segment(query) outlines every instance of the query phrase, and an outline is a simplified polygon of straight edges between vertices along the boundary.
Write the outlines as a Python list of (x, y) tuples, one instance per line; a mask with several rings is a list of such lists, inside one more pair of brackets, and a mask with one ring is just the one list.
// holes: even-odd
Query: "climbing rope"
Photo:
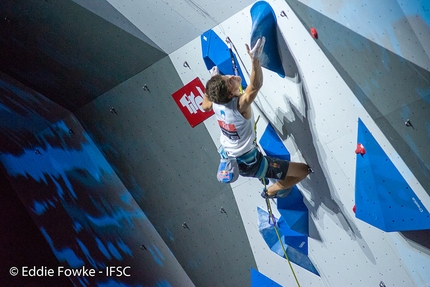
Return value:
[[(276, 222), (276, 218), (273, 214), (269, 198), (265, 198), (266, 202), (267, 208), (269, 215), (269, 224), (274, 227), (276, 233), (279, 241), (289, 265), (298, 287), (300, 287), (300, 284), (290, 261), (283, 243), (281, 238), (279, 232)], [(229, 45), (230, 54), (233, 68), (234, 72), (237, 77), (238, 71), (235, 59), (233, 53), (232, 48), (234, 49), (239, 58), (239, 59), (247, 74), (250, 78), (250, 74), (248, 71), (236, 49), (233, 43), (229, 37), (227, 37), (227, 41)], [(257, 147), (257, 124), (260, 118), (260, 114), (254, 124), (255, 137), (254, 142)], [(265, 178), (264, 177), (262, 181), (264, 184), (265, 191), (267, 186)], [(261, 110), (261, 109), (257, 104), (257, 107)], [(274, 222), (271, 224), (271, 219)]]
[[(232, 40), (228, 37), (226, 39), (227, 44), (228, 42), (229, 44), (230, 51), (232, 47), (234, 51), (241, 64), (241, 65), (245, 71), (249, 79), (251, 76), (249, 71), (246, 67)], [(256, 101), (253, 102), (253, 103), (260, 112), (269, 123), (270, 121), (264, 114), (264, 110), (261, 106), (261, 104)], [(260, 89), (259, 94), (263, 96), (258, 100), (263, 101), (265, 101), (267, 106), (275, 110), (271, 105), (268, 100), (264, 96), (262, 91)]]
[[(230, 55), (233, 71), (235, 76), (239, 76), (239, 72), (234, 55), (234, 54), (232, 50), (232, 43), (229, 37), (228, 36), (226, 40), (229, 48)], [(243, 92), (243, 88), (241, 84), (239, 88), (241, 95)]]
[[(269, 215), (269, 224), (273, 226), (277, 235), (279, 241), (289, 265), (296, 282), (298, 287), (300, 287), (300, 284), (294, 270), (286, 251), (286, 250), (283, 243), (276, 223), (276, 219), (274, 215), (273, 214), (269, 198), (267, 198), (265, 199), (267, 207), (267, 208)], [(265, 178), (262, 179), (262, 180), (264, 184), (265, 191), (267, 186)], [(271, 224), (271, 220), (273, 221), (273, 225)]]
[(257, 119), (254, 123), (254, 134), (255, 132), (254, 144), (258, 145), (257, 144), (257, 124), (260, 118), (260, 115), (258, 115)]

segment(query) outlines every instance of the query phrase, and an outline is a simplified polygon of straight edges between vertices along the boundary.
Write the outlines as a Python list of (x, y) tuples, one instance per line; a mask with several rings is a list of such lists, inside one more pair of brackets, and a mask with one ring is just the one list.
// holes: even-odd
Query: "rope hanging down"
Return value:
[[(233, 48), (235, 53), (238, 58), (248, 77), (249, 78), (251, 77), (250, 73), (246, 67), (243, 61), (234, 44), (232, 40), (228, 37), (227, 36), (226, 41), (229, 45), (229, 49)], [(263, 112), (264, 110), (256, 100), (253, 103), (268, 122), (270, 122), (270, 120), (265, 116)], [(268, 101), (263, 95), (262, 91), (260, 89), (259, 94), (263, 96), (262, 99), (263, 100), (266, 102), (267, 106), (273, 109), (274, 110), (270, 103)], [(236, 65), (236, 60), (235, 63)]]
[[(300, 284), (294, 270), (292, 265), (288, 256), (285, 248), (278, 230), (276, 219), (274, 215), (273, 214), (269, 198), (266, 198), (265, 201), (266, 201), (267, 209), (269, 214), (269, 224), (273, 226), (277, 235), (279, 241), (289, 265), (296, 282), (298, 287), (300, 287)], [(264, 184), (264, 185), (265, 190), (267, 186), (266, 181), (264, 178), (262, 180)], [(270, 223), (271, 219), (273, 221), (273, 225)]]
[[(266, 202), (267, 210), (269, 214), (269, 224), (273, 226), (277, 235), (279, 241), (289, 265), (298, 287), (300, 287), (300, 284), (294, 270), (283, 243), (279, 233), (275, 216), (273, 214), (269, 198), (265, 198)], [(236, 75), (238, 74), (238, 70), (234, 58), (232, 50), (232, 46), (238, 55), (239, 59), (247, 74), (250, 75), (248, 71), (236, 49), (233, 43), (229, 37), (227, 37), (227, 42), (229, 43), (229, 47), (232, 63), (233, 69)], [(260, 118), (260, 114), (254, 124), (255, 137), (254, 142), (257, 146), (257, 124)], [(268, 188), (267, 187), (266, 179), (262, 177), (262, 181), (264, 184), (264, 189)], [(271, 219), (273, 222), (273, 224), (270, 223)]]

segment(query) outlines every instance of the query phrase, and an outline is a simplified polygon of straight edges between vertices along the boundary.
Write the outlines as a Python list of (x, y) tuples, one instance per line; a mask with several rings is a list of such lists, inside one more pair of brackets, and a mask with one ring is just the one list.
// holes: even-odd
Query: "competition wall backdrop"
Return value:
[[(429, 144), (430, 38), (428, 5), (420, 1), (361, 1), (352, 3), (341, 1), (289, 1), (271, 0), (266, 2), (210, 3), (198, 1), (139, 3), (132, 1), (86, 1), (2, 3), (0, 77), (0, 157), (5, 198), (1, 214), (5, 224), (2, 240), (1, 282), (6, 285), (48, 284), (63, 285), (69, 281), (76, 286), (260, 286), (264, 284), (275, 286), (313, 285), (320, 286), (426, 286), (430, 284), (429, 217)], [(311, 164), (315, 172), (295, 188), (294, 198), (272, 203), (294, 272), (290, 269), (271, 226), (266, 225), (266, 205), (260, 194), (263, 186), (258, 180), (241, 178), (232, 185), (220, 184), (215, 177), (218, 161), (219, 129), (213, 116), (193, 128), (171, 95), (197, 77), (204, 85), (210, 76), (204, 50), (204, 35), (211, 31), (223, 49), (230, 43), (245, 82), (249, 81), (250, 61), (245, 48), (256, 34), (256, 22), (265, 20), (270, 17), (269, 42), (274, 49), (267, 57), (278, 56), (281, 73), (270, 65), (264, 68), (264, 85), (253, 107), (257, 119), (258, 142), (264, 151)], [(98, 276), (25, 277), (22, 273), (24, 266), (49, 268), (94, 269)], [(104, 272), (109, 265), (130, 271), (131, 277)], [(11, 276), (11, 267), (18, 267), (19, 275)], [(34, 248), (29, 248), (25, 237), (33, 239)], [(33, 249), (42, 249), (38, 257)]]

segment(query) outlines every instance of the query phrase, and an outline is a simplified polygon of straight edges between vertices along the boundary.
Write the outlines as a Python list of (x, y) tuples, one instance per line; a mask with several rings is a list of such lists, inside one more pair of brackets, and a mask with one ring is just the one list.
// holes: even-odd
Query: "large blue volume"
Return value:
[[(294, 186), (292, 191), (287, 197), (277, 199), (277, 208), (281, 216), (277, 223), (278, 231), (282, 242), (280, 242), (273, 226), (268, 223), (269, 214), (260, 208), (257, 209), (259, 222), (259, 230), (270, 249), (275, 253), (283, 257), (285, 256), (282, 247), (283, 244), (290, 261), (319, 276), (319, 273), (311, 261), (308, 256), (309, 214), (308, 210), (303, 200), (303, 196), (297, 187), (298, 186)], [(286, 160), (290, 160), (290, 154), (274, 129), (271, 124), (268, 124), (258, 143), (264, 151), (266, 155)]]
[(251, 47), (253, 47), (259, 38), (263, 36), (267, 39), (260, 59), (261, 66), (278, 74), (282, 77), (285, 77), (285, 73), (279, 51), (277, 21), (276, 16), (271, 6), (266, 1), (258, 1), (251, 8), (252, 27), (251, 36)]
[(266, 276), (259, 272), (253, 268), (251, 268), (251, 287), (283, 287)]
[(278, 135), (276, 131), (271, 124), (268, 124), (266, 128), (259, 141), (260, 145), (264, 150), (266, 154), (266, 155), (290, 161), (290, 154), (281, 140)]
[(355, 189), (356, 213), (356, 217), (384, 231), (396, 231), (419, 230), (430, 229), (430, 215), (428, 211), (397, 169), (370, 132), (360, 118), (358, 121), (358, 143), (361, 143), (365, 149), (365, 155), (358, 154), (356, 161), (356, 184)]
[(209, 70), (216, 65), (222, 75), (234, 75), (235, 73), (233, 68), (231, 55), (232, 55), (238, 69), (239, 76), (242, 78), (242, 88), (245, 89), (247, 85), (241, 69), (235, 54), (232, 52), (231, 54), (228, 47), (222, 39), (212, 30), (209, 30), (204, 33), (201, 36), (202, 56), (205, 63), (207, 69)]

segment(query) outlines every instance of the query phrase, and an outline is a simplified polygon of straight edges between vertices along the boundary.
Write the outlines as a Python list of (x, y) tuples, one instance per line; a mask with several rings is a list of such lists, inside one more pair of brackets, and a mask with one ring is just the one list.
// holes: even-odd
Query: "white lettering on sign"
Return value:
[(185, 94), (181, 97), (180, 102), (184, 108), (185, 106), (191, 114), (195, 114), (200, 110), (201, 112), (205, 112), (202, 107), (202, 105), (204, 94), (200, 87), (196, 86), (196, 88), (198, 91), (200, 95), (195, 96), (192, 91), (189, 95)]

